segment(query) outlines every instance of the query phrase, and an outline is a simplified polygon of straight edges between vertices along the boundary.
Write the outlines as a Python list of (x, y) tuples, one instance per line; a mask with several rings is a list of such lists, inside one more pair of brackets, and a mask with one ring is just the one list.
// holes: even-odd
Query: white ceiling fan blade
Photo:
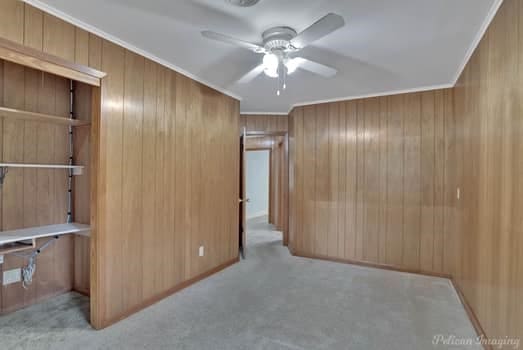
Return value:
[(246, 84), (251, 82), (252, 81), (264, 71), (264, 65), (262, 64), (254, 68), (237, 81), (241, 84)]
[(213, 40), (222, 42), (230, 44), (244, 48), (253, 51), (257, 53), (262, 53), (266, 51), (262, 46), (252, 43), (237, 39), (221, 34), (215, 32), (209, 31), (204, 31), (200, 34), (206, 38)]
[(332, 78), (337, 74), (337, 70), (333, 68), (313, 61), (300, 57), (292, 59), (296, 60), (298, 67), (318, 75), (322, 76), (326, 78)]
[(306, 29), (291, 40), (291, 44), (297, 49), (301, 49), (307, 46), (313, 42), (323, 37), (328, 35), (333, 32), (345, 25), (345, 20), (339, 15), (333, 13), (329, 13), (329, 14), (325, 16)]

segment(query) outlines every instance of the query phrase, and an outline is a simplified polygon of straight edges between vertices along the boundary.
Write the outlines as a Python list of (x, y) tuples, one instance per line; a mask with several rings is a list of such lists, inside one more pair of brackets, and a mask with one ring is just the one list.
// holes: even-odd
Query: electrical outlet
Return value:
[(9, 270), (3, 272), (3, 286), (19, 282), (21, 281), (21, 269), (19, 268), (17, 269)]
[(0, 255), (0, 265), (4, 263), (4, 256), (2, 255)]
[(200, 246), (199, 249), (199, 257), (203, 257), (204, 255), (204, 246)]

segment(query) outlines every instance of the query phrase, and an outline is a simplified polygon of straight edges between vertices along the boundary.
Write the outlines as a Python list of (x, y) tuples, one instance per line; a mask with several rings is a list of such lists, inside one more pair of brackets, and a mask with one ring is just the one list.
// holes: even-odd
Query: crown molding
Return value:
[[(447, 84), (434, 85), (402, 90), (393, 90), (379, 93), (351, 96), (320, 100), (299, 102), (291, 106), (289, 112), (241, 112), (241, 115), (277, 115), (284, 116), (290, 114), (294, 108), (299, 107), (327, 103), (346, 101), (368, 98), (388, 96), (442, 89), (453, 88), (456, 84), (466, 66), (498, 11), (504, 0), (495, 0), (488, 13), (475, 38), (468, 49), (465, 56), (456, 73), (453, 81)], [(169, 62), (139, 48), (106, 32), (84, 22), (66, 13), (46, 4), (39, 0), (21, 0), (24, 2), (41, 10), (98, 36), (121, 46), (133, 52), (141, 55), (155, 62), (173, 70), (183, 75), (233, 98), (242, 101), (241, 97), (232, 92), (217, 86)]]
[(98, 28), (84, 22), (64, 12), (46, 4), (39, 0), (21, 0), (24, 2), (43, 11), (80, 28), (131, 51), (155, 62), (185, 76), (211, 88), (235, 99), (241, 101), (241, 97), (229, 91), (215, 85), (171, 63), (133, 45), (110, 34)]
[(352, 96), (330, 99), (321, 100), (306, 102), (301, 102), (293, 105), (287, 114), (290, 114), (294, 108), (314, 105), (327, 103), (340, 102), (362, 99), (378, 97), (390, 96), (402, 94), (421, 92), (444, 89), (453, 88), (455, 84), (440, 84), (409, 89), (397, 90), (393, 90), (380, 93)]

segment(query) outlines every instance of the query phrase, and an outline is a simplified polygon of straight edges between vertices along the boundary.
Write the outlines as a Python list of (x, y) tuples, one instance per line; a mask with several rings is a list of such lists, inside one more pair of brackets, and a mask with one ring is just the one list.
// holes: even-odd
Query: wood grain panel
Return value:
[(122, 165), (122, 229), (126, 234), (126, 238), (122, 243), (123, 251), (131, 257), (124, 265), (123, 276), (134, 276), (127, 281), (126, 285), (123, 289), (123, 304), (128, 305), (136, 305), (143, 299), (142, 290), (142, 257), (143, 203), (143, 192), (134, 190), (143, 188), (143, 172), (138, 170), (143, 168), (143, 112), (144, 90), (144, 69), (145, 65), (144, 58), (126, 50), (125, 57), (124, 101), (122, 127), (122, 153), (121, 157)]
[[(411, 271), (434, 271), (436, 259), (440, 271), (444, 252), (444, 221), (442, 216), (443, 186), (447, 180), (442, 171), (436, 172), (435, 166), (448, 156), (449, 149), (444, 147), (443, 120), (435, 127), (436, 111), (438, 118), (444, 119), (447, 105), (452, 109), (452, 100), (446, 97), (450, 90), (367, 99), (295, 108), (291, 114), (291, 152), (294, 156), (291, 165), (294, 169), (290, 182), (294, 184), (290, 195), (294, 198), (291, 204), (291, 250), (300, 255), (313, 256), (388, 265)], [(451, 115), (448, 127), (453, 127)], [(440, 188), (436, 188), (436, 173)], [(450, 207), (447, 214), (454, 213)], [(454, 145), (455, 140), (447, 140)]]
[(13, 41), (22, 45), (24, 36), (24, 29), (23, 25), (24, 21), (24, 2), (18, 1), (8, 0), (10, 1), (0, 1), (0, 14), (2, 14), (2, 19), (0, 22), (0, 37)]
[(242, 114), (240, 118), (240, 130), (243, 130), (244, 126), (248, 132), (282, 132), (288, 130), (288, 115), (258, 115)]
[[(11, 169), (2, 188), (2, 230), (65, 223), (67, 216), (67, 171), (61, 170)], [(68, 80), (2, 61), (2, 71), (0, 83), (2, 87), (2, 105), (42, 113), (50, 113), (59, 117), (68, 118), (69, 112), (69, 84)], [(37, 261), (38, 268), (34, 276), (32, 285), (27, 289), (23, 289), (20, 283), (4, 286), (0, 290), (0, 313), (12, 311), (29, 305), (49, 297), (72, 289), (74, 272), (73, 238), (65, 236), (56, 241), (39, 255)], [(29, 121), (2, 118), (3, 129), (1, 134), (2, 152), (2, 160), (33, 163), (65, 163), (68, 158), (68, 130), (66, 126)], [(0, 271), (21, 267), (27, 265), (27, 260), (17, 256), (8, 255), (0, 267)], [(49, 239), (41, 239), (36, 241), (38, 248)]]
[(454, 236), (444, 244), (452, 247), (451, 263), (445, 266), (455, 279), (487, 335), (492, 338), (523, 337), (523, 318), (520, 300), (523, 293), (521, 269), (522, 235), (522, 164), (521, 157), (523, 133), (521, 113), (523, 70), (522, 32), (523, 6), (519, 0), (507, 0), (503, 4), (462, 74), (453, 93), (457, 142), (454, 146), (456, 156), (448, 165), (456, 164), (456, 169), (452, 174), (453, 180), (461, 190), (461, 197), (455, 204), (457, 209), (452, 217)]

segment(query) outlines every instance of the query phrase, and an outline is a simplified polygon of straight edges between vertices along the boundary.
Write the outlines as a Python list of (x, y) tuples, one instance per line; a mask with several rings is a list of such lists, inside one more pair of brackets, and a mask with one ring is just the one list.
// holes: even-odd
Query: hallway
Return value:
[(86, 299), (75, 294), (69, 294), (0, 318), (0, 337), (3, 349), (119, 349), (140, 348), (163, 349), (333, 349), (431, 349), (434, 335), (439, 334), (470, 338), (476, 335), (454, 291), (447, 280), (294, 257), (281, 244), (281, 233), (273, 231), (263, 218), (249, 222), (247, 259), (180, 292), (102, 331), (93, 331), (78, 308), (70, 305), (86, 303)]

